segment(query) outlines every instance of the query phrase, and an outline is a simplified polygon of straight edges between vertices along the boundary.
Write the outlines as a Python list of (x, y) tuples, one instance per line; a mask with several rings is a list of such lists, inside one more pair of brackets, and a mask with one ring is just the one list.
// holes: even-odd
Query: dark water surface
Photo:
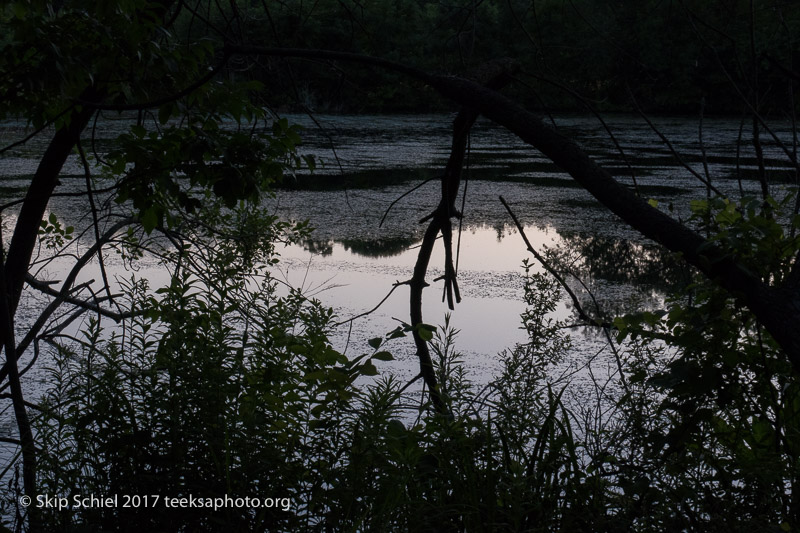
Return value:
[[(452, 313), (451, 324), (461, 331), (456, 342), (471, 381), (486, 384), (498, 370), (498, 353), (525, 339), (519, 316), (524, 310), (522, 261), (530, 256), (498, 197), (503, 194), (525, 226), (528, 237), (538, 250), (559, 247), (596, 297), (606, 316), (659, 306), (676, 272), (668, 256), (616, 219), (535, 150), (486, 121), (479, 121), (471, 133), (464, 186), (467, 190), (458, 256), (458, 277), (463, 300)], [(301, 173), (288, 179), (267, 206), (285, 219), (308, 219), (316, 229), (310, 242), (280, 250), (282, 259), (273, 275), (333, 308), (342, 322), (374, 308), (395, 284), (410, 279), (424, 225), (417, 222), (438, 204), (439, 185), (435, 180), (422, 186), (423, 180), (439, 177), (450, 151), (452, 115), (420, 116), (348, 116), (287, 117), (305, 126), (303, 151), (314, 155), (323, 163), (311, 177)], [(581, 144), (624, 183), (637, 187), (643, 197), (657, 199), (660, 207), (685, 220), (690, 200), (705, 197), (705, 186), (683, 168), (669, 148), (640, 118), (625, 116), (608, 116), (608, 125), (627, 155), (623, 159), (603, 127), (592, 117), (570, 116), (555, 119), (561, 131)], [(703, 125), (705, 158), (701, 155), (697, 119), (675, 116), (654, 121), (691, 169), (705, 175), (704, 161), (714, 185), (729, 195), (759, 191), (753, 179), (756, 163), (748, 136), (740, 140), (740, 122), (732, 119), (707, 119)], [(383, 335), (409, 319), (408, 286), (400, 286), (377, 310), (337, 329), (332, 342), (351, 357), (370, 351), (366, 340)], [(592, 380), (615, 375), (616, 367), (603, 336), (583, 328), (572, 329), (573, 350), (558, 372), (572, 372), (579, 389)], [(46, 134), (0, 156), (0, 196), (6, 202), (23, 196), (46, 145)], [(132, 273), (118, 256), (107, 254), (106, 264), (111, 280), (148, 279), (153, 289), (168, 282), (169, 275), (154, 259), (145, 257)], [(424, 321), (442, 325), (448, 310), (442, 302), (442, 283), (432, 281), (442, 274), (443, 253), (438, 243), (428, 274), (429, 287), (424, 294)], [(396, 360), (380, 364), (380, 369), (407, 380), (419, 372), (411, 339), (399, 339), (388, 346)], [(64, 224), (86, 229), (91, 221), (84, 198), (54, 198), (48, 208)], [(49, 301), (34, 291), (26, 291), (17, 314), (18, 335), (23, 335)], [(62, 280), (73, 259), (49, 262), (48, 250), (38, 250), (34, 272), (39, 279)], [(27, 397), (36, 399), (50, 386), (46, 360), (39, 360), (24, 380)], [(78, 159), (73, 155), (62, 170), (62, 191), (85, 191), (85, 180)], [(131, 125), (128, 120), (105, 120), (96, 132), (98, 154), (109, 148), (112, 139)], [(765, 149), (769, 178), (780, 183), (789, 174), (778, 147), (767, 142)], [(0, 144), (4, 145), (25, 136), (26, 124), (5, 121), (0, 124)], [(17, 432), (9, 404), (0, 406), (0, 435), (14, 437)], [(96, 264), (86, 268), (76, 283), (90, 283), (99, 291), (100, 272)], [(3, 230), (7, 242), (17, 214), (13, 208), (3, 212)], [(566, 299), (559, 304), (554, 317), (574, 321), (574, 311)], [(0, 463), (8, 464), (18, 451), (13, 445), (0, 446)], [(92, 244), (91, 233), (76, 240), (76, 251), (82, 253)], [(788, 125), (777, 133), (791, 146)], [(587, 295), (574, 285), (587, 308), (593, 305)]]
[[(648, 245), (534, 149), (487, 121), (479, 121), (471, 133), (465, 176), (466, 195), (458, 261), (459, 283), (464, 300), (452, 314), (452, 324), (462, 331), (457, 341), (468, 365), (488, 380), (498, 352), (525, 339), (518, 326), (522, 303), (522, 260), (530, 256), (498, 197), (503, 194), (526, 227), (526, 233), (537, 248), (561, 246), (569, 251), (587, 274), (586, 279), (609, 314), (657, 306), (669, 274), (662, 253)], [(321, 163), (313, 175), (290, 177), (268, 206), (285, 219), (309, 219), (316, 229), (310, 243), (281, 250), (282, 261), (275, 275), (336, 309), (341, 321), (372, 309), (396, 283), (410, 279), (424, 225), (418, 223), (438, 202), (439, 184), (434, 180), (402, 198), (409, 191), (441, 173), (450, 151), (452, 115), (394, 116), (321, 116), (289, 116), (289, 121), (305, 126), (303, 152), (315, 155)], [(603, 126), (594, 117), (568, 116), (554, 119), (560, 132), (577, 141), (622, 181), (682, 219), (687, 219), (689, 200), (705, 197), (705, 186), (682, 167), (668, 146), (637, 116), (609, 116), (606, 121), (625, 153), (623, 158)], [(671, 117), (654, 120), (686, 164), (705, 176), (704, 161), (715, 187), (736, 196), (741, 188), (754, 194), (759, 190), (753, 178), (756, 162), (747, 134), (740, 139), (740, 122), (734, 119), (706, 119), (703, 124), (702, 155), (697, 118)], [(408, 318), (408, 288), (400, 286), (378, 310), (336, 333), (336, 344), (353, 356), (367, 350), (366, 339), (386, 333)], [(6, 153), (0, 161), (1, 193), (8, 198), (23, 192), (45, 146), (37, 140)], [(447, 311), (441, 300), (441, 282), (430, 281), (442, 274), (443, 256), (440, 244), (431, 263), (425, 295), (425, 321), (440, 325)], [(49, 208), (66, 224), (83, 227), (89, 222), (83, 199), (55, 198)], [(408, 376), (417, 372), (410, 341), (394, 346), (398, 360), (386, 367)], [(765, 149), (770, 180), (783, 181), (789, 174), (778, 147), (767, 142)], [(130, 124), (124, 120), (107, 120), (97, 132), (99, 151)], [(77, 189), (83, 186), (82, 168), (74, 156), (64, 168), (64, 185)], [(0, 125), (2, 143), (20, 137), (25, 124), (9, 122)], [(167, 275), (145, 261), (137, 275), (164, 282)], [(581, 351), (594, 353), (601, 340), (580, 334), (575, 340)], [(571, 317), (572, 309), (563, 301), (557, 313), (562, 318)], [(121, 262), (111, 262), (112, 275), (126, 276)], [(4, 216), (5, 229), (12, 227), (14, 214)], [(58, 265), (50, 265), (50, 276), (58, 278)], [(777, 134), (788, 140), (788, 125)], [(85, 279), (98, 278), (89, 270)], [(26, 323), (23, 309), (19, 327)]]
[[(467, 364), (485, 380), (490, 379), (498, 352), (524, 339), (518, 316), (522, 309), (522, 260), (530, 256), (498, 197), (503, 195), (526, 226), (527, 236), (539, 250), (559, 246), (579, 258), (588, 283), (609, 315), (658, 306), (673, 273), (665, 254), (628, 228), (534, 149), (487, 121), (479, 121), (472, 133), (465, 175), (468, 179), (458, 271), (464, 301), (453, 310), (451, 323), (461, 331), (457, 341)], [(439, 186), (436, 179), (400, 199), (425, 179), (439, 176), (451, 149), (450, 116), (315, 116), (322, 129), (305, 117), (290, 117), (306, 126), (304, 149), (325, 162), (309, 183), (315, 190), (280, 190), (272, 208), (286, 218), (308, 218), (316, 229), (312, 243), (283, 251), (285, 278), (294, 285), (302, 285), (347, 319), (374, 307), (397, 281), (410, 279), (424, 225), (418, 223), (438, 202)], [(702, 153), (697, 119), (677, 117), (654, 120), (659, 130), (669, 139), (683, 163), (650, 127), (638, 117), (611, 116), (606, 121), (626, 155), (622, 156), (603, 126), (592, 117), (571, 116), (555, 119), (561, 132), (577, 141), (622, 181), (682, 219), (687, 219), (690, 200), (705, 197), (706, 187), (681, 165), (687, 164), (727, 194), (738, 195), (740, 188), (756, 195), (754, 154), (747, 138), (740, 138), (740, 122), (730, 119), (707, 119), (703, 125)], [(401, 286), (382, 307), (357, 323), (343, 341), (351, 352), (365, 349), (365, 339), (392, 330), (400, 320), (408, 321), (408, 289)], [(425, 321), (441, 325), (447, 310), (443, 303), (441, 281), (425, 290)], [(784, 182), (789, 172), (776, 145), (766, 146), (768, 172), (771, 180)], [(397, 347), (398, 360), (391, 370), (411, 376), (418, 370), (409, 343)], [(593, 334), (577, 334), (576, 351), (590, 357), (604, 341)], [(442, 275), (443, 254), (439, 244), (427, 281)], [(574, 313), (566, 301), (559, 306), (558, 317), (567, 319)], [(297, 184), (309, 184), (301, 175)], [(383, 226), (379, 223), (391, 206)]]

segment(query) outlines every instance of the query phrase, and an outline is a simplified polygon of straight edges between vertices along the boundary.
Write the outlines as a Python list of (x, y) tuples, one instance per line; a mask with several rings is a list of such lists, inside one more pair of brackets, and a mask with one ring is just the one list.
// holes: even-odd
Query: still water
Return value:
[[(487, 383), (498, 369), (498, 353), (525, 339), (519, 316), (524, 310), (522, 261), (530, 256), (498, 197), (504, 195), (524, 225), (527, 236), (539, 251), (558, 246), (594, 293), (606, 315), (659, 306), (673, 274), (665, 255), (617, 220), (536, 151), (487, 121), (479, 121), (471, 134), (465, 177), (464, 219), (458, 249), (458, 277), (463, 300), (452, 313), (451, 324), (461, 331), (456, 342), (472, 382)], [(418, 222), (437, 205), (439, 190), (435, 179), (446, 165), (451, 139), (451, 115), (287, 117), (305, 127), (303, 152), (315, 155), (321, 164), (311, 177), (299, 172), (268, 203), (268, 207), (284, 219), (309, 220), (316, 229), (308, 243), (280, 249), (281, 261), (274, 273), (275, 277), (334, 308), (340, 322), (364, 314), (378, 304), (396, 283), (410, 279), (424, 225)], [(608, 125), (626, 154), (622, 158), (602, 125), (591, 117), (571, 116), (555, 118), (559, 130), (581, 143), (597, 160), (626, 183), (685, 221), (690, 200), (705, 197), (705, 187), (678, 163), (673, 153), (641, 119), (627, 116), (608, 117)], [(710, 178), (725, 194), (755, 193), (758, 187), (752, 179), (756, 163), (748, 138), (740, 138), (741, 123), (731, 119), (705, 120), (702, 151), (696, 118), (669, 117), (654, 121), (688, 166)], [(336, 329), (332, 342), (352, 357), (369, 351), (367, 339), (382, 335), (409, 319), (408, 286), (399, 286), (378, 309)], [(0, 159), (0, 194), (4, 203), (23, 196), (45, 146), (45, 135), (6, 153)], [(575, 370), (575, 380), (588, 379), (580, 371), (592, 360), (593, 379), (616, 372), (603, 337), (580, 328), (571, 330), (574, 348), (563, 371)], [(441, 299), (441, 282), (431, 281), (442, 274), (443, 252), (438, 245), (427, 278), (432, 286), (425, 290), (424, 321), (441, 325), (448, 311)], [(418, 373), (418, 365), (410, 339), (399, 339), (389, 346), (396, 360), (379, 364), (379, 369), (407, 380)], [(168, 274), (146, 257), (133, 273), (109, 253), (107, 266), (111, 279), (148, 278), (152, 288), (168, 282)], [(86, 229), (91, 220), (83, 198), (55, 197), (48, 208), (64, 224)], [(48, 301), (39, 294), (27, 290), (16, 317), (20, 339)], [(47, 361), (40, 360), (23, 381), (27, 396), (35, 400), (48, 388)], [(80, 162), (73, 156), (62, 171), (63, 190), (84, 191), (85, 183)], [(788, 171), (777, 145), (767, 143), (765, 150), (770, 178), (784, 183)], [(51, 263), (43, 250), (34, 269), (40, 279), (63, 279), (69, 262)], [(97, 133), (100, 154), (113, 138), (130, 126), (128, 120), (107, 119)], [(20, 123), (0, 122), (0, 146), (25, 136), (26, 125)], [(17, 430), (8, 403), (0, 406), (0, 435), (13, 437)], [(565, 300), (558, 304), (554, 319), (575, 320), (572, 305)], [(13, 207), (3, 212), (3, 231), (7, 240), (16, 217)], [(0, 446), (0, 465), (8, 464), (18, 451), (13, 445)], [(87, 269), (77, 283), (100, 283), (97, 267)], [(92, 244), (90, 233), (77, 240), (82, 252)], [(788, 125), (776, 133), (791, 143)]]
[[(521, 262), (530, 256), (498, 197), (503, 194), (526, 227), (525, 232), (537, 250), (558, 247), (575, 256), (575, 265), (608, 315), (659, 306), (670, 275), (663, 252), (642, 241), (639, 235), (617, 220), (536, 151), (488, 121), (479, 121), (472, 133), (465, 175), (468, 179), (458, 266), (459, 285), (464, 299), (452, 313), (451, 324), (460, 331), (456, 345), (477, 382), (491, 379), (499, 352), (525, 340), (518, 315), (523, 311)], [(285, 218), (308, 218), (316, 229), (312, 242), (283, 250), (282, 275), (292, 286), (302, 286), (346, 319), (374, 308), (396, 283), (410, 279), (424, 225), (418, 223), (438, 202), (439, 186), (435, 180), (414, 190), (424, 179), (437, 177), (449, 156), (451, 116), (361, 117), (316, 116), (318, 125), (303, 117), (291, 117), (306, 126), (305, 149), (323, 161), (311, 190), (279, 191), (271, 207)], [(682, 167), (668, 146), (638, 117), (610, 116), (607, 123), (626, 154), (622, 157), (601, 124), (590, 118), (573, 116), (556, 119), (559, 129), (579, 142), (622, 181), (686, 220), (690, 200), (705, 197), (705, 186)], [(728, 119), (706, 120), (703, 126), (702, 150), (696, 119), (678, 117), (655, 120), (658, 128), (670, 140), (684, 163), (709, 178), (725, 194), (756, 193), (757, 185), (751, 178), (756, 164), (751, 147), (740, 136), (740, 122)], [(408, 321), (408, 288), (400, 286), (382, 306), (337, 336), (338, 347), (356, 355), (366, 350), (366, 339), (392, 330), (400, 320)], [(435, 282), (425, 292), (424, 321), (441, 325), (448, 310), (442, 300), (442, 282)], [(584, 330), (575, 330), (575, 365), (597, 354), (606, 340)], [(385, 365), (393, 372), (412, 377), (418, 370), (410, 341), (394, 348), (398, 361)], [(776, 146), (767, 146), (767, 164), (773, 179), (780, 180), (787, 169)], [(443, 273), (443, 250), (439, 243), (428, 276), (429, 283)], [(554, 317), (569, 320), (573, 314), (572, 305), (563, 300)]]
[[(394, 116), (293, 116), (286, 118), (304, 127), (302, 152), (315, 155), (320, 164), (311, 178), (300, 171), (267, 205), (283, 219), (308, 219), (316, 229), (309, 243), (280, 250), (282, 260), (274, 275), (334, 308), (342, 322), (376, 307), (396, 282), (409, 280), (424, 227), (419, 221), (438, 203), (439, 186), (435, 180), (449, 157), (451, 115)], [(609, 314), (659, 305), (666, 275), (661, 254), (606, 211), (541, 154), (487, 121), (478, 121), (471, 135), (465, 172), (466, 192), (458, 258), (458, 277), (463, 300), (452, 313), (451, 324), (462, 331), (456, 341), (468, 367), (483, 381), (490, 379), (498, 352), (524, 340), (518, 317), (522, 310), (522, 260), (530, 257), (498, 198), (503, 194), (526, 227), (526, 233), (538, 250), (559, 246), (575, 256), (575, 263)], [(639, 117), (611, 116), (606, 121), (626, 155), (621, 155), (603, 126), (592, 117), (568, 116), (553, 119), (558, 129), (580, 143), (620, 180), (685, 220), (690, 200), (705, 197), (705, 186), (686, 171), (656, 133)], [(684, 163), (712, 180), (715, 186), (730, 195), (758, 191), (752, 176), (757, 162), (737, 119), (705, 119), (701, 144), (697, 119), (689, 117), (671, 117), (654, 120), (658, 128), (670, 140)], [(377, 310), (342, 328), (334, 336), (337, 347), (354, 356), (368, 350), (366, 340), (394, 329), (400, 321), (408, 321), (408, 287), (402, 286)], [(44, 146), (32, 141), (0, 158), (3, 191), (8, 199), (23, 192)], [(428, 274), (424, 314), (426, 323), (442, 324), (447, 310), (441, 301), (441, 282), (430, 281), (442, 274), (443, 255), (439, 244)], [(89, 219), (82, 199), (56, 198), (49, 207), (65, 224), (85, 228)], [(417, 370), (410, 341), (392, 346), (398, 361), (385, 364), (385, 369), (411, 377)], [(765, 148), (770, 177), (780, 181), (788, 172), (777, 146), (768, 143)], [(64, 185), (78, 189), (84, 185), (79, 161), (72, 157), (63, 171)], [(577, 353), (594, 354), (603, 340), (579, 331), (576, 336)], [(107, 120), (99, 133), (101, 145), (129, 126), (126, 120)], [(24, 124), (0, 123), (0, 141), (18, 139)], [(167, 276), (144, 262), (138, 275), (157, 282)], [(571, 306), (562, 301), (555, 315), (568, 320), (572, 315)], [(126, 275), (121, 264), (111, 264), (111, 275)], [(13, 227), (13, 211), (4, 217), (5, 228)], [(58, 278), (57, 265), (50, 265), (50, 275)], [(788, 125), (777, 134), (788, 139)], [(19, 326), (24, 329), (26, 318), (23, 311)]]

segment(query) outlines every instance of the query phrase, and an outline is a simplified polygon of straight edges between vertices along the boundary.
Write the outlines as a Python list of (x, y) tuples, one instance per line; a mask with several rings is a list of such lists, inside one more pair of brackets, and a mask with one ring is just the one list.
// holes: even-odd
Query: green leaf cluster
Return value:
[(301, 527), (317, 495), (328, 491), (344, 435), (340, 422), (360, 390), (353, 384), (361, 376), (376, 374), (373, 362), (390, 359), (388, 352), (376, 352), (368, 361), (350, 360), (332, 347), (328, 338), (333, 312), (295, 291), (282, 296), (260, 262), (235, 260), (233, 242), (229, 249), (219, 246), (220, 253), (179, 251), (193, 267), (179, 270), (168, 285), (153, 291), (144, 280), (130, 282), (127, 288), (129, 317), (118, 328), (106, 329), (93, 318), (80, 338), (58, 343), (50, 370), (51, 386), (36, 424), (42, 449), (39, 466), (41, 488), (51, 494), (158, 494), (164, 497), (198, 495), (205, 497), (244, 496), (289, 498), (291, 509), (227, 509), (217, 512), (207, 509), (128, 508), (84, 509), (68, 513), (45, 512), (43, 518), (54, 530), (103, 524), (116, 529), (167, 528), (177, 531), (214, 531), (221, 522), (239, 530), (277, 529), (288, 530)]
[(41, 221), (39, 232), (38, 231), (40, 241), (46, 248), (51, 249), (63, 247), (65, 243), (73, 238), (74, 230), (74, 226), (62, 226), (55, 213), (51, 212), (47, 219)]
[[(797, 439), (800, 435), (797, 416), (798, 396), (797, 376), (781, 349), (743, 304), (711, 280), (698, 276), (667, 299), (665, 309), (616, 319), (620, 340), (626, 338), (636, 349), (636, 369), (631, 371), (631, 379), (639, 393), (627, 396), (625, 403), (639, 402), (652, 412), (650, 421), (642, 426), (643, 457), (661, 465), (660, 481), (682, 489), (687, 506), (705, 515), (708, 524), (725, 524), (729, 529), (744, 530), (764, 524), (796, 527), (797, 519), (791, 510), (795, 497), (785, 489), (799, 480)], [(781, 201), (745, 199), (738, 203), (723, 199), (692, 202), (693, 218), (718, 251), (708, 262), (731, 258), (765, 283), (777, 286), (789, 277), (791, 262), (800, 250), (793, 194)], [(736, 506), (736, 517), (724, 510)]]

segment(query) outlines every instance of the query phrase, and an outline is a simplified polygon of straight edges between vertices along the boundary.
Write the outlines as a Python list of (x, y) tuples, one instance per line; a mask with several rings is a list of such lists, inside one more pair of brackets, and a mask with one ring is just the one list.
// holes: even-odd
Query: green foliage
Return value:
[(409, 409), (406, 387), (390, 376), (359, 384), (359, 378), (377, 375), (376, 363), (392, 358), (385, 346), (412, 330), (402, 326), (367, 343), (373, 351), (349, 360), (331, 347), (327, 339), (332, 312), (294, 292), (279, 297), (276, 286), (241, 245), (247, 241), (232, 240), (228, 251), (217, 243), (218, 254), (178, 251), (196, 265), (175, 275), (169, 285), (152, 293), (143, 280), (128, 285), (131, 315), (120, 328), (106, 330), (93, 318), (80, 338), (57, 344), (49, 391), (36, 425), (43, 452), (39, 464), (41, 492), (68, 497), (77, 493), (221, 497), (225, 495), (288, 498), (289, 508), (243, 510), (102, 508), (46, 512), (43, 518), (51, 528), (156, 529), (211, 531), (221, 528), (287, 530), (300, 529), (450, 531), (496, 529), (536, 531), (575, 530), (601, 523), (604, 484), (598, 475), (588, 475), (561, 389), (547, 383), (548, 372), (564, 355), (569, 344), (558, 323), (548, 318), (558, 294), (554, 279), (529, 273), (526, 293), (531, 306), (524, 319), (531, 341), (503, 355), (501, 376), (487, 389), (477, 390), (470, 381), (453, 344), (457, 334), (448, 326), (430, 329), (437, 376), (452, 416), (437, 415), (426, 402)]
[[(548, 301), (546, 308), (531, 307), (526, 319), (532, 341), (503, 355), (501, 376), (487, 388), (477, 389), (470, 381), (454, 344), (457, 334), (447, 323), (434, 335), (432, 345), (435, 368), (441, 392), (452, 414), (441, 416), (422, 404), (416, 416), (401, 409), (401, 386), (394, 378), (385, 378), (367, 387), (358, 412), (346, 420), (353, 439), (349, 446), (336, 501), (324, 524), (333, 530), (410, 531), (519, 530), (523, 531), (580, 530), (582, 526), (589, 527), (603, 510), (589, 503), (578, 446), (571, 429), (570, 417), (561, 400), (561, 394), (546, 383), (545, 371), (564, 354), (567, 342), (559, 332), (559, 324), (547, 319), (553, 300), (548, 299), (558, 292), (554, 280), (540, 275), (530, 275), (526, 293), (532, 301)], [(528, 373), (520, 371), (527, 367), (535, 369)]]
[(721, 249), (720, 259), (727, 257), (733, 257), (751, 273), (755, 274), (766, 283), (779, 284), (785, 280), (789, 273), (791, 263), (800, 247), (800, 237), (796, 234), (800, 223), (800, 217), (791, 214), (797, 194), (796, 190), (788, 194), (780, 201), (770, 198), (764, 201), (753, 198), (744, 198), (739, 204), (726, 199), (715, 199), (710, 202), (704, 201), (692, 201), (693, 219), (699, 223), (701, 230), (711, 233), (712, 237), (709, 241)]
[[(761, 530), (765, 524), (782, 525), (797, 529), (796, 496), (789, 488), (798, 483), (797, 417), (797, 378), (784, 354), (751, 314), (732, 296), (710, 281), (700, 279), (672, 296), (662, 312), (641, 314), (617, 319), (621, 337), (632, 337), (644, 352), (668, 346), (673, 355), (660, 365), (647, 365), (634, 373), (636, 382), (656, 395), (649, 403), (658, 422), (650, 427), (645, 439), (651, 458), (666, 465), (660, 476), (685, 495), (690, 517), (727, 530)], [(782, 213), (792, 212), (793, 196), (781, 202), (745, 199), (738, 204), (725, 200), (693, 203), (693, 216), (720, 249), (720, 258), (733, 257), (765, 282), (780, 283), (789, 275), (789, 265), (800, 248), (795, 232), (795, 219), (787, 220)], [(735, 516), (728, 511), (735, 506)]]
[(51, 213), (47, 220), (43, 220), (40, 224), (39, 235), (40, 240), (48, 249), (58, 248), (62, 247), (66, 242), (72, 239), (74, 231), (74, 226), (62, 226), (54, 213)]
[[(254, 203), (271, 192), (271, 187), (283, 177), (285, 170), (298, 167), (306, 161), (313, 169), (313, 159), (303, 159), (294, 152), (300, 141), (297, 127), (288, 125), (286, 118), (273, 122), (272, 135), (262, 134), (257, 135), (231, 128), (220, 114), (192, 115), (188, 125), (170, 127), (147, 134), (142, 126), (134, 126), (129, 134), (119, 137), (119, 148), (111, 152), (107, 159), (107, 169), (113, 175), (123, 174), (116, 199), (118, 203), (131, 202), (148, 234), (156, 227), (174, 227), (183, 214), (193, 215), (214, 197), (221, 199), (226, 207), (231, 208), (241, 201)], [(252, 110), (259, 113), (263, 117), (264, 110)]]
[[(168, 509), (162, 504), (154, 508), (101, 508), (46, 512), (44, 519), (55, 530), (81, 525), (117, 530), (166, 529), (177, 531), (216, 531), (223, 524), (238, 530), (296, 529), (324, 503), (343, 433), (339, 421), (358, 390), (353, 384), (357, 377), (374, 373), (373, 362), (350, 361), (331, 347), (326, 337), (333, 312), (293, 291), (281, 298), (272, 279), (252, 267), (248, 251), (231, 244), (217, 254), (190, 253), (192, 266), (174, 276), (170, 284), (152, 293), (142, 279), (128, 286), (131, 316), (118, 328), (106, 330), (93, 318), (78, 341), (58, 344), (51, 375), (51, 387), (36, 424), (42, 452), (39, 463), (41, 492), (71, 498), (73, 494), (159, 495), (165, 497), (240, 497), (279, 498), (282, 504), (260, 509)], [(386, 359), (386, 353), (372, 355), (377, 361)]]
[[(327, 338), (332, 312), (292, 291), (281, 298), (263, 266), (275, 260), (270, 244), (281, 238), (305, 238), (305, 234), (272, 219), (231, 213), (221, 215), (227, 226), (256, 227), (266, 235), (261, 252), (253, 253), (245, 233), (226, 241), (214, 232), (214, 253), (186, 249), (174, 252), (195, 264), (153, 295), (142, 281), (129, 286), (132, 315), (120, 330), (105, 330), (93, 320), (78, 342), (61, 343), (54, 365), (52, 387), (37, 425), (44, 451), (39, 465), (42, 488), (52, 494), (91, 493), (287, 497), (292, 507), (243, 511), (100, 509), (45, 514), (48, 524), (126, 530), (167, 526), (172, 530), (269, 529), (455, 531), (473, 530), (562, 531), (761, 531), (767, 526), (795, 527), (790, 486), (795, 483), (800, 425), (800, 388), (773, 344), (742, 309), (712, 285), (698, 282), (670, 300), (665, 311), (616, 319), (625, 342), (620, 349), (627, 386), (596, 383), (588, 390), (566, 378), (562, 369), (572, 348), (563, 323), (552, 318), (561, 292), (555, 279), (526, 265), (524, 325), (529, 341), (501, 354), (499, 375), (485, 388), (475, 387), (454, 345), (457, 333), (448, 326), (422, 328), (430, 333), (436, 374), (449, 414), (440, 414), (394, 377), (377, 377), (379, 362), (391, 359), (388, 344), (413, 330), (408, 324), (367, 342), (370, 351), (349, 360), (331, 347)], [(753, 226), (767, 224), (756, 210)], [(707, 220), (727, 220), (716, 212)]]
[(0, 94), (4, 95), (0, 118), (23, 113), (36, 128), (56, 119), (56, 127), (69, 122), (72, 113), (80, 109), (74, 106), (77, 99), (89, 100), (101, 96), (114, 103), (145, 102), (181, 90), (186, 82), (202, 75), (213, 52), (213, 44), (206, 39), (198, 39), (189, 46), (182, 46), (163, 25), (166, 3), (120, 0), (100, 3), (76, 1), (56, 4), (48, 2), (14, 2), (7, 5), (1, 19), (4, 29), (0, 69), (5, 74), (0, 82)]
[[(281, 504), (259, 509), (92, 508), (67, 511), (43, 510), (41, 521), (53, 530), (411, 530), (634, 531), (798, 529), (800, 386), (784, 355), (737, 298), (700, 279), (669, 297), (664, 310), (617, 318), (621, 387), (593, 382), (591, 405), (564, 380), (552, 378), (571, 350), (563, 324), (551, 318), (560, 294), (553, 278), (526, 270), (524, 327), (530, 339), (501, 356), (501, 372), (486, 388), (477, 390), (454, 347), (455, 331), (417, 325), (417, 335), (432, 345), (445, 415), (408, 393), (410, 385), (379, 376), (379, 363), (393, 359), (387, 344), (415, 329), (407, 325), (367, 342), (370, 351), (349, 360), (329, 342), (332, 311), (294, 291), (282, 294), (269, 274), (276, 243), (308, 237), (308, 224), (289, 224), (253, 208), (285, 174), (315, 161), (298, 156), (299, 130), (268, 112), (258, 98), (292, 88), (297, 98), (339, 107), (420, 110), (432, 105), (426, 92), (408, 99), (406, 82), (392, 74), (354, 74), (362, 92), (344, 91), (346, 78), (326, 70), (321, 83), (319, 65), (298, 67), (292, 75), (273, 74), (267, 61), (222, 73), (223, 42), (260, 34), (277, 23), (283, 45), (347, 48), (443, 71), (462, 71), (500, 55), (512, 55), (550, 75), (557, 64), (563, 81), (613, 108), (632, 83), (641, 99), (659, 107), (682, 108), (707, 96), (716, 110), (732, 109), (726, 75), (742, 76), (744, 56), (765, 88), (783, 81), (770, 65), (788, 63), (799, 12), (792, 6), (763, 7), (735, 0), (726, 11), (701, 3), (628, 3), (556, 2), (459, 3), (382, 1), (367, 5), (336, 1), (278, 3), (271, 14), (256, 4), (221, 6), (206, 18), (182, 3), (119, 0), (79, 2), (8, 2), (0, 10), (0, 118), (21, 117), (36, 129), (51, 124), (57, 133), (96, 106), (131, 114), (129, 129), (98, 163), (102, 178), (112, 183), (119, 209), (140, 222), (114, 243), (127, 262), (139, 259), (158, 233), (172, 240), (174, 248), (158, 250), (172, 272), (169, 284), (152, 292), (142, 280), (127, 285), (127, 313), (118, 328), (91, 318), (81, 335), (54, 341), (50, 388), (36, 420), (39, 492), (62, 496), (94, 494), (278, 498)], [(719, 251), (709, 262), (733, 259), (768, 284), (785, 282), (800, 247), (792, 194), (783, 200), (699, 201), (692, 205), (693, 221)], [(59, 249), (75, 233), (51, 215), (38, 227), (41, 243)], [(632, 261), (616, 269), (664, 277), (663, 268)], [(775, 111), (777, 98), (754, 86), (762, 111)], [(587, 267), (599, 271), (617, 259), (609, 252)], [(272, 80), (269, 88), (246, 79), (244, 72)], [(585, 249), (610, 247), (596, 239), (584, 238)]]

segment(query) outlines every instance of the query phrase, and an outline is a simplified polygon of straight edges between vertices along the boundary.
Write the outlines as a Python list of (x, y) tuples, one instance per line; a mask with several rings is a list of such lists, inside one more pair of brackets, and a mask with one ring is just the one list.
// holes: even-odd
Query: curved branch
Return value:
[[(104, 244), (110, 240), (117, 231), (134, 221), (131, 219), (123, 219), (110, 227), (99, 241), (97, 241), (78, 259), (65, 279), (59, 292), (52, 289), (40, 282), (36, 288), (47, 292), (55, 297), (59, 303), (66, 301), (84, 307), (88, 306), (92, 310), (106, 314), (111, 318), (116, 318), (113, 313), (105, 310), (101, 312), (98, 305), (97, 308), (91, 307), (93, 304), (74, 299), (68, 295), (79, 273)], [(41, 326), (37, 327), (39, 319), (19, 345), (20, 348), (15, 349), (17, 359), (32, 341), (36, 333)], [(0, 384), (9, 376), (10, 362), (7, 361), (0, 370)], [(57, 306), (49, 306), (43, 313), (48, 315), (55, 311)], [(32, 277), (26, 274), (25, 278), (33, 285), (37, 284)], [(123, 314), (118, 317), (124, 318)]]
[(616, 180), (573, 141), (550, 128), (537, 116), (498, 92), (462, 78), (429, 74), (419, 69), (391, 61), (357, 54), (319, 50), (280, 49), (265, 47), (238, 45), (225, 45), (228, 53), (276, 55), (276, 56), (342, 60), (386, 69), (405, 74), (427, 84), (449, 99), (474, 110), (507, 129), (541, 152), (563, 170), (602, 204), (631, 227), (670, 250), (681, 254), (684, 260), (718, 283), (733, 296), (742, 299), (785, 351), (796, 371), (800, 372), (800, 335), (796, 335), (796, 325), (800, 312), (800, 291), (770, 287), (748, 271), (732, 257), (693, 230), (650, 205)]
[(584, 309), (577, 296), (567, 282), (533, 246), (525, 233), (522, 225), (515, 214), (511, 209), (504, 197), (501, 195), (499, 199), (512, 219), (520, 234), (526, 247), (539, 262), (556, 280), (559, 284), (568, 294), (579, 317), (587, 322), (585, 325), (603, 328), (613, 328), (612, 324), (605, 322), (601, 322), (589, 315)]
[[(56, 132), (44, 154), (29, 186), (15, 225), (4, 266), (9, 312), (13, 318), (16, 311), (24, 280), (38, 235), (39, 226), (49, 201), (57, 185), (60, 171), (94, 112), (93, 110), (84, 109), (74, 113), (68, 125)], [(90, 91), (86, 96), (93, 96), (95, 91)]]
[(164, 97), (146, 102), (127, 104), (108, 104), (77, 98), (75, 102), (89, 109), (96, 110), (125, 111), (137, 110), (137, 111), (154, 108), (173, 102), (187, 95), (201, 87), (207, 83), (223, 69), (230, 56), (226, 53), (217, 65), (210, 69), (208, 73), (183, 89), (177, 92)]

